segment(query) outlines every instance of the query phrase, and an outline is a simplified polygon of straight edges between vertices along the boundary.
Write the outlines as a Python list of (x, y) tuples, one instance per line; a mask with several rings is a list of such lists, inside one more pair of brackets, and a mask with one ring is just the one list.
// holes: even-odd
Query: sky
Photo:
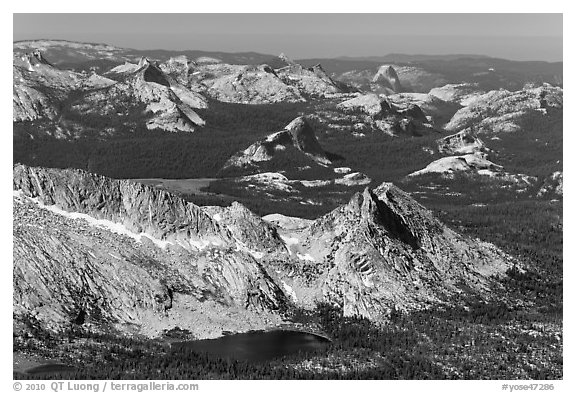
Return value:
[(386, 14), (382, 13), (360, 14), (353, 13), (321, 14), (142, 14), (13, 14), (13, 40), (45, 38), (104, 43), (136, 49), (192, 49), (233, 52), (252, 51), (271, 54), (284, 53), (292, 58), (355, 56), (378, 56), (390, 53), (423, 54), (478, 54), (517, 60), (562, 61), (563, 14), (483, 14), (479, 13), (461, 14)]

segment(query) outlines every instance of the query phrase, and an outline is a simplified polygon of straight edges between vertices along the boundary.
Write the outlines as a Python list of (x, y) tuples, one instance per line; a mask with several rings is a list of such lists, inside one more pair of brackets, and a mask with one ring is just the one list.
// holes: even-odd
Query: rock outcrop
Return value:
[[(204, 125), (204, 121), (193, 109), (207, 108), (207, 101), (203, 96), (179, 84), (175, 78), (166, 74), (155, 64), (144, 58), (137, 63), (127, 63), (114, 68), (107, 74), (110, 78), (93, 74), (79, 73), (59, 69), (50, 64), (39, 51), (14, 59), (13, 110), (13, 121), (35, 120), (43, 118), (56, 119), (60, 113), (61, 103), (69, 99), (72, 92), (79, 91), (87, 93), (69, 103), (70, 108), (80, 116), (91, 115), (104, 116), (129, 116), (142, 111), (141, 104), (148, 115), (147, 128), (174, 131), (192, 131), (199, 126)], [(73, 137), (76, 131), (60, 133)]]
[(341, 86), (330, 77), (325, 71), (319, 63), (309, 68), (306, 68), (293, 62), (287, 66), (276, 70), (279, 77), (288, 85), (295, 86), (302, 95), (312, 97), (329, 97), (343, 92)]
[(100, 89), (86, 95), (78, 102), (74, 103), (73, 108), (81, 114), (97, 114), (102, 116), (117, 115), (128, 115), (140, 105), (145, 105), (145, 111), (150, 115), (145, 126), (149, 129), (157, 129), (174, 132), (193, 132), (196, 128), (205, 124), (204, 120), (193, 110), (207, 107), (207, 101), (203, 96), (182, 86), (174, 79), (162, 71), (159, 66), (142, 57), (137, 65), (127, 64), (116, 68), (109, 73), (123, 74), (121, 80), (108, 88)]
[(390, 65), (382, 65), (378, 70), (372, 79), (372, 84), (377, 86), (377, 90), (382, 90), (381, 92), (385, 94), (390, 94), (399, 93), (405, 90), (404, 89), (397, 74), (395, 69)]
[(548, 196), (557, 197), (563, 197), (563, 171), (557, 171), (552, 173), (549, 177), (545, 178), (544, 182), (537, 194), (538, 197)]
[(305, 100), (296, 87), (285, 84), (271, 67), (264, 65), (253, 66), (220, 64), (198, 64), (190, 75), (190, 83), (202, 86), (207, 95), (215, 99), (225, 102), (249, 104), (262, 104), (282, 102), (300, 102)]
[(58, 102), (64, 100), (72, 90), (81, 89), (84, 76), (70, 71), (60, 70), (52, 65), (49, 61), (45, 59), (40, 51), (35, 51), (13, 59), (13, 122), (36, 120), (42, 118), (55, 119), (59, 114)]
[(278, 235), (275, 226), (271, 225), (258, 216), (253, 213), (241, 204), (237, 202), (233, 202), (229, 207), (209, 206), (201, 208), (216, 221), (226, 227), (240, 244), (240, 249), (249, 251), (254, 255), (261, 257), (264, 253), (272, 253), (284, 250), (284, 244)]
[(438, 149), (440, 153), (455, 155), (456, 154), (470, 154), (486, 152), (488, 151), (483, 141), (474, 135), (470, 129), (465, 129), (455, 134), (444, 137), (437, 141)]
[(227, 170), (231, 168), (247, 168), (258, 167), (259, 163), (270, 161), (280, 152), (284, 152), (289, 149), (309, 160), (324, 165), (330, 164), (330, 161), (326, 153), (319, 144), (314, 131), (308, 122), (305, 117), (298, 117), (288, 124), (285, 129), (274, 133), (270, 135), (265, 139), (257, 142), (251, 145), (246, 149), (230, 158), (225, 164), (223, 170)]
[(359, 113), (364, 114), (363, 123), (369, 124), (374, 129), (379, 130), (391, 135), (405, 134), (406, 135), (417, 135), (430, 132), (434, 130), (433, 126), (419, 106), (411, 102), (403, 102), (396, 104), (391, 101), (388, 97), (375, 94), (369, 93), (338, 103), (337, 108), (347, 114), (354, 115)]
[(389, 114), (393, 113), (392, 106), (390, 102), (387, 98), (378, 96), (377, 94), (366, 94), (364, 95), (360, 95), (354, 98), (342, 102), (337, 105), (337, 108), (346, 111), (359, 110), (374, 118), (382, 118)]
[(424, 175), (437, 175), (445, 178), (454, 179), (456, 174), (467, 176), (471, 178), (479, 176), (475, 178), (486, 177), (502, 183), (507, 183), (506, 186), (513, 185), (517, 188), (517, 191), (526, 191), (527, 188), (533, 186), (537, 180), (536, 177), (524, 174), (515, 174), (506, 172), (502, 166), (498, 165), (487, 159), (487, 153), (476, 152), (459, 156), (452, 156), (444, 157), (434, 161), (424, 168), (408, 175), (408, 177), (412, 177)]
[(485, 133), (514, 132), (520, 130), (519, 121), (531, 111), (539, 111), (545, 113), (550, 108), (563, 109), (563, 92), (562, 88), (545, 84), (539, 87), (528, 87), (522, 90), (512, 92), (505, 90), (499, 90), (491, 91), (476, 98), (465, 107), (456, 112), (450, 121), (445, 127), (446, 130), (455, 132), (473, 126), (476, 133)]
[(44, 118), (54, 119), (57, 115), (58, 111), (53, 98), (31, 85), (24, 83), (24, 80), (21, 76), (20, 71), (15, 68), (14, 73), (15, 82), (13, 86), (13, 122), (28, 121)]
[(190, 60), (185, 56), (177, 56), (179, 57), (174, 57), (163, 63), (159, 66), (162, 71), (167, 75), (175, 79), (180, 85), (185, 86), (189, 86), (189, 75), (196, 63)]
[[(309, 98), (315, 98), (330, 97), (341, 93), (345, 90), (342, 84), (333, 80), (323, 69), (319, 64), (307, 69), (285, 57), (278, 59), (277, 70), (268, 64), (254, 65), (235, 65), (222, 63), (216, 64), (194, 64), (188, 72), (188, 81), (190, 86), (195, 89), (199, 89), (211, 97), (224, 102), (250, 104), (263, 104), (283, 102), (302, 102)], [(168, 64), (164, 67), (169, 68)], [(173, 64), (170, 68), (174, 68)]]
[(402, 108), (418, 107), (429, 120), (433, 122), (436, 126), (440, 126), (449, 121), (452, 117), (461, 107), (460, 105), (453, 102), (448, 102), (430, 94), (418, 93), (400, 93), (387, 96), (388, 100), (396, 106)]
[(384, 65), (376, 69), (364, 69), (348, 71), (342, 73), (336, 77), (337, 80), (361, 90), (386, 95), (404, 92), (428, 93), (433, 88), (447, 84), (445, 76), (431, 72), (419, 66), (393, 64), (395, 65)]
[(408, 175), (411, 176), (415, 176), (432, 173), (443, 174), (452, 174), (458, 172), (477, 172), (484, 170), (492, 172), (499, 172), (503, 170), (502, 166), (497, 165), (487, 159), (485, 154), (478, 153), (473, 153), (460, 156), (451, 156), (441, 158), (431, 163), (425, 168)]
[(440, 87), (436, 87), (430, 90), (429, 95), (431, 95), (448, 102), (453, 102), (465, 106), (474, 101), (478, 97), (487, 92), (481, 90), (477, 83), (462, 83), (460, 84), (450, 84)]
[(52, 64), (45, 58), (40, 50), (35, 50), (26, 54), (20, 58), (21, 64), (19, 64), (27, 69), (31, 72), (33, 72), (35, 67), (39, 67), (42, 65), (52, 66)]

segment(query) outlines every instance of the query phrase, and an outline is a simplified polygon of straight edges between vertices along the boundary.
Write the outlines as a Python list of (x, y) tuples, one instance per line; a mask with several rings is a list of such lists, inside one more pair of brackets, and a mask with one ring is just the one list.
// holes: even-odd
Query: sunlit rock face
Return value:
[(563, 89), (545, 84), (539, 87), (528, 87), (522, 90), (512, 92), (505, 90), (494, 90), (479, 96), (474, 99), (456, 113), (444, 128), (449, 131), (459, 131), (466, 128), (473, 127), (475, 133), (481, 133), (492, 134), (502, 132), (514, 132), (520, 129), (519, 123), (524, 116), (531, 111), (538, 111), (545, 113), (550, 108), (563, 109)]

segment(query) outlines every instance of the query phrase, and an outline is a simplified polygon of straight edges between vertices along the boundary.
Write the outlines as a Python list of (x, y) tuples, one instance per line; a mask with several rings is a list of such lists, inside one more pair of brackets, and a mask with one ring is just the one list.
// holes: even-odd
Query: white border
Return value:
[[(213, 2), (192, 1), (147, 3), (142, 0), (136, 2), (103, 0), (88, 2), (66, 0), (52, 1), (26, 0), (10, 4), (2, 14), (3, 44), (2, 80), (4, 93), (1, 102), (3, 125), (1, 150), (2, 164), (0, 168), (2, 189), (1, 232), (3, 258), (2, 271), (1, 312), (4, 317), (2, 327), (2, 391), (12, 391), (12, 359), (8, 350), (11, 346), (11, 311), (12, 307), (11, 284), (12, 269), (11, 214), (12, 193), (8, 186), (11, 182), (12, 146), (12, 124), (8, 91), (13, 79), (8, 57), (12, 52), (12, 13), (97, 12), (138, 12), (157, 13), (176, 12), (180, 13), (217, 12), (237, 13), (288, 12), (322, 13), (405, 12), (433, 13), (474, 12), (527, 12), (564, 13), (564, 60), (565, 64), (564, 83), (566, 92), (564, 99), (567, 110), (565, 120), (566, 130), (564, 144), (565, 151), (564, 222), (565, 239), (573, 240), (565, 243), (564, 269), (565, 292), (564, 301), (568, 306), (565, 313), (564, 338), (564, 381), (554, 381), (556, 391), (567, 391), (569, 386), (575, 387), (574, 336), (574, 317), (570, 310), (574, 296), (574, 286), (571, 282), (574, 277), (573, 243), (575, 214), (573, 185), (574, 157), (569, 148), (576, 146), (572, 116), (573, 98), (573, 47), (575, 18), (568, 1), (518, 1), (484, 0), (476, 2), (415, 0), (403, 1), (367, 1), (358, 0), (351, 2), (296, 0), (281, 2), (265, 1), (237, 2), (230, 0), (220, 0)], [(284, 381), (280, 382), (262, 381), (208, 381), (200, 383), (201, 391), (218, 391), (222, 390), (291, 392), (297, 389), (335, 389), (345, 391), (370, 391), (384, 388), (394, 392), (399, 391), (486, 392), (502, 391), (501, 386), (505, 381), (313, 381)]]

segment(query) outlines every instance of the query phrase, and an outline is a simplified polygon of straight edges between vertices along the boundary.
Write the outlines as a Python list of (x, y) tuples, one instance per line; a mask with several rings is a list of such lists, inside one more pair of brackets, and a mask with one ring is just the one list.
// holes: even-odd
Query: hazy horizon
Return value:
[(276, 55), (283, 53), (294, 59), (304, 58), (381, 56), (392, 53), (427, 55), (463, 54), (483, 55), (514, 60), (562, 61), (562, 14), (14, 14), (13, 40), (54, 39), (108, 44), (133, 49), (197, 50), (231, 52), (256, 52)]

